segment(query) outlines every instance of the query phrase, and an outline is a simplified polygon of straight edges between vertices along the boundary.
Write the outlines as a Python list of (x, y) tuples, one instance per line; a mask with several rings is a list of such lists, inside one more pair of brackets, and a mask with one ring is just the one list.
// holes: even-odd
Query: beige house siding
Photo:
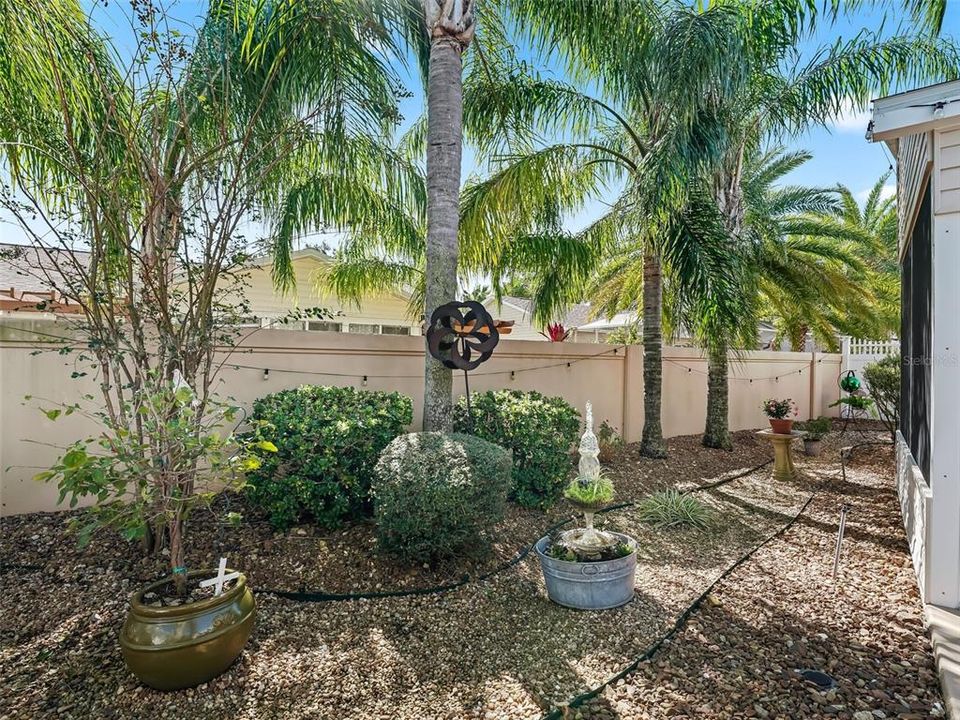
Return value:
[[(420, 335), (420, 320), (408, 315), (408, 299), (398, 294), (388, 294), (364, 298), (360, 306), (340, 302), (332, 295), (319, 292), (317, 286), (319, 272), (330, 261), (317, 251), (302, 251), (292, 259), (297, 286), (290, 293), (284, 294), (275, 288), (271, 275), (271, 267), (268, 262), (249, 269), (245, 279), (247, 284), (244, 293), (250, 307), (250, 314), (262, 319), (260, 325), (270, 325), (270, 321), (288, 315), (292, 310), (322, 307), (334, 314), (327, 322), (340, 324), (342, 332), (360, 331), (360, 326), (379, 326), (381, 333), (384, 326), (389, 328), (406, 327), (412, 335)], [(299, 325), (305, 329), (310, 329), (305, 320)]]
[(532, 318), (525, 310), (505, 302), (498, 306), (495, 300), (491, 300), (484, 304), (495, 319), (510, 321), (515, 323), (508, 337), (514, 340), (526, 340), (545, 341), (544, 337), (532, 324)]
[(934, 155), (934, 164), (938, 179), (936, 191), (934, 213), (941, 214), (960, 212), (960, 128), (952, 128), (934, 132), (936, 151)]

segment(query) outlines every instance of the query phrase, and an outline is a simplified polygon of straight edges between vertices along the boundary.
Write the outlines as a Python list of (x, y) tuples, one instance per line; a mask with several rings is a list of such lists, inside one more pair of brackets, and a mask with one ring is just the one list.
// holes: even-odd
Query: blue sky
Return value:
[[(879, 177), (889, 169), (891, 158), (882, 144), (870, 144), (863, 138), (870, 113), (851, 110), (829, 128), (817, 128), (789, 141), (790, 147), (806, 149), (813, 154), (813, 159), (790, 175), (787, 181), (812, 186), (833, 186), (841, 182), (863, 199)], [(111, 0), (106, 4), (86, 0), (90, 7), (94, 21), (106, 35), (110, 36), (121, 53), (130, 48), (133, 39), (129, 19), (130, 6), (126, 0)], [(823, 29), (805, 50), (812, 53), (818, 46), (843, 38), (849, 38), (863, 28), (878, 29), (883, 21), (882, 13), (864, 11), (853, 17), (843, 19), (831, 28)], [(199, 0), (166, 0), (170, 16), (183, 25), (178, 30), (187, 33), (198, 24), (207, 3)], [(403, 101), (401, 109), (408, 122), (417, 117), (424, 107), (422, 90), (415, 81), (410, 83), (411, 97)], [(943, 35), (950, 37), (960, 37), (960, 1), (949, 2)], [(603, 211), (602, 203), (595, 203), (569, 222), (571, 229), (581, 226)], [(909, 22), (888, 13), (884, 27), (887, 32), (893, 32), (898, 24)], [(20, 233), (4, 223), (2, 234), (7, 241), (24, 241), (12, 236)], [(465, 153), (464, 176), (474, 170), (471, 154)], [(400, 76), (409, 79), (411, 74), (408, 70), (399, 69)], [(893, 193), (893, 177), (888, 182), (887, 192)], [(553, 74), (562, 78), (562, 73), (554, 69)]]

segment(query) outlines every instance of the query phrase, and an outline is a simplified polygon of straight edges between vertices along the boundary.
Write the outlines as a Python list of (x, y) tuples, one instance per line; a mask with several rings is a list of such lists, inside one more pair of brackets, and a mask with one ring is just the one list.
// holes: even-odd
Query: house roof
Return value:
[(953, 120), (960, 120), (960, 79), (936, 84), (880, 98), (874, 99), (872, 116), (867, 132), (867, 139), (873, 141), (886, 141), (892, 145), (892, 149), (896, 152), (896, 138), (927, 131), (936, 125)]
[[(559, 321), (568, 330), (580, 328), (588, 322), (591, 314), (591, 303), (578, 303), (571, 306)], [(506, 305), (524, 314), (525, 318), (529, 323), (533, 310), (533, 303), (531, 299), (505, 295), (501, 300), (501, 305)], [(491, 305), (496, 303), (495, 297), (491, 296), (484, 301), (484, 305)]]
[(601, 318), (594, 321), (578, 327), (577, 329), (581, 331), (609, 331), (638, 324), (640, 319), (635, 311), (624, 311), (615, 314), (612, 318)]
[(89, 261), (89, 252), (83, 251), (68, 251), (56, 248), (41, 248), (36, 246), (0, 243), (0, 310), (29, 312), (46, 311), (76, 313), (80, 311), (80, 307), (63, 298), (62, 291), (69, 284), (60, 271), (67, 268), (71, 257), (84, 265)]

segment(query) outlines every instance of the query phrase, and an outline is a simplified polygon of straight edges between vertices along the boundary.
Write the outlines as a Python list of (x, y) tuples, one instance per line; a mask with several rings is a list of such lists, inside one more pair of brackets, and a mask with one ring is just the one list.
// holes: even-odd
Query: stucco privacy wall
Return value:
[[(225, 362), (217, 392), (247, 406), (258, 396), (303, 384), (351, 385), (361, 389), (398, 391), (414, 399), (416, 428), (421, 420), (423, 338), (413, 337), (261, 330), (248, 335)], [(37, 409), (58, 402), (77, 402), (86, 393), (97, 394), (95, 378), (70, 379), (77, 360), (51, 351), (34, 354), (41, 336), (32, 336), (22, 321), (20, 329), (0, 324), (0, 500), (3, 514), (56, 510), (57, 488), (31, 480), (35, 473), (51, 464), (61, 447), (96, 430), (93, 424), (76, 415), (51, 422)], [(514, 388), (562, 396), (578, 407), (591, 400), (597, 422), (607, 420), (631, 441), (639, 440), (642, 429), (643, 407), (642, 347), (503, 340), (490, 360), (470, 376), (471, 390)], [(799, 406), (801, 420), (816, 414), (837, 414), (827, 405), (835, 399), (841, 355), (814, 355), (807, 353), (751, 352), (731, 357), (730, 420), (732, 429), (760, 428), (766, 424), (758, 406), (767, 397), (792, 397)], [(702, 432), (706, 405), (706, 362), (695, 348), (664, 348), (663, 425), (667, 437)], [(463, 392), (463, 373), (457, 373), (455, 391)], [(54, 323), (33, 326), (50, 333)]]

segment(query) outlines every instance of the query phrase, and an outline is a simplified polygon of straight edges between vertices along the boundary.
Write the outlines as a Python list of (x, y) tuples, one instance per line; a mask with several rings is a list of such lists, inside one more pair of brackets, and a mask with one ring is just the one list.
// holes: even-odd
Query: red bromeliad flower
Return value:
[(565, 329), (561, 323), (557, 322), (555, 323), (551, 323), (546, 326), (546, 332), (539, 333), (552, 342), (563, 342), (568, 338), (570, 331)]

